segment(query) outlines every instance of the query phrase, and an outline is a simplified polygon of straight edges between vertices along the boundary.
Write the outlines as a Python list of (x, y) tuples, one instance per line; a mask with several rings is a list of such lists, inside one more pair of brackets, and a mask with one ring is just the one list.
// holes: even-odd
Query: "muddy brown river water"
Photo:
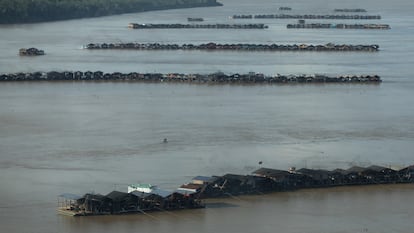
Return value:
[[(266, 74), (379, 74), (384, 82), (378, 85), (224, 85), (158, 84), (119, 82), (30, 82), (0, 83), (0, 232), (52, 233), (57, 232), (215, 232), (352, 233), (356, 232), (397, 233), (413, 233), (414, 197), (414, 184), (317, 189), (253, 196), (209, 200), (205, 209), (120, 216), (73, 218), (56, 215), (57, 196), (65, 192), (80, 194), (91, 192), (106, 194), (113, 190), (126, 191), (127, 184), (141, 182), (156, 184), (165, 189), (173, 189), (197, 175), (249, 174), (263, 162), (262, 166), (287, 170), (290, 166), (331, 169), (373, 165), (403, 167), (414, 163), (414, 83), (411, 70), (414, 61), (412, 1), (328, 1), (273, 2), (269, 0), (251, 1), (222, 0), (224, 7), (173, 10), (36, 24), (0, 26), (0, 73), (27, 71), (73, 70), (201, 73), (220, 71), (228, 73), (262, 72)], [(235, 23), (227, 17), (236, 14), (276, 13), (281, 5), (293, 7), (293, 13), (329, 14), (335, 8), (366, 8), (370, 14), (380, 14), (383, 19), (373, 22), (390, 24), (392, 28), (386, 31), (320, 30), (286, 30), (286, 24), (293, 21), (268, 19), (252, 21), (269, 24), (269, 29), (256, 31), (236, 30), (129, 30), (126, 25), (131, 22), (164, 23), (186, 23), (187, 17), (203, 17), (206, 23)], [(379, 44), (381, 51), (373, 53), (333, 53), (197, 51), (91, 51), (80, 49), (85, 43), (130, 42), (145, 43), (205, 43), (211, 41), (223, 43), (265, 43), (292, 44), (296, 43)], [(19, 48), (30, 46), (44, 49), (47, 54), (41, 57), (21, 57), (17, 55)], [(168, 137), (168, 143), (161, 142)]]

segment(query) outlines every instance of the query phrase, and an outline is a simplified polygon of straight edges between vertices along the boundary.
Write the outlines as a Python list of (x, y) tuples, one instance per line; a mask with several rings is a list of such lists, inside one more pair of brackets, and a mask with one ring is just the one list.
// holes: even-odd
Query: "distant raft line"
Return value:
[(320, 15), (306, 14), (302, 15), (282, 14), (262, 14), (254, 15), (248, 14), (250, 15), (234, 15), (230, 18), (237, 19), (290, 19), (327, 19), (356, 20), (377, 20), (381, 19), (381, 15)]
[(134, 29), (264, 29), (268, 28), (268, 26), (264, 24), (146, 24), (130, 23), (129, 22), (128, 27)]
[(84, 46), (85, 49), (95, 50), (104, 49), (140, 50), (206, 50), (210, 51), (215, 50), (223, 50), (246, 51), (335, 51), (339, 52), (343, 51), (370, 52), (375, 52), (379, 51), (379, 45), (374, 44), (370, 45), (350, 45), (344, 44), (340, 45), (329, 43), (324, 45), (300, 44), (287, 45), (269, 44), (223, 44), (211, 42), (197, 45), (191, 44), (184, 44), (180, 45), (176, 44), (144, 43), (90, 43)]
[(316, 74), (314, 75), (279, 75), (267, 76), (263, 74), (251, 72), (246, 74), (234, 74), (228, 75), (223, 73), (199, 74), (190, 74), (170, 73), (166, 74), (156, 73), (136, 73), (138, 72), (124, 73), (117, 72), (111, 73), (105, 73), (101, 71), (92, 72), (90, 71), (85, 72), (77, 71), (73, 72), (69, 71), (62, 72), (53, 71), (49, 72), (20, 73), (4, 74), (0, 74), (0, 82), (15, 81), (127, 81), (150, 82), (160, 83), (161, 82), (184, 83), (217, 84), (258, 84), (309, 83), (381, 83), (381, 78), (377, 75), (350, 75), (332, 76)]
[(22, 48), (20, 49), (19, 50), (19, 55), (22, 56), (38, 56), (45, 55), (45, 54), (44, 50), (42, 50), (35, 48), (31, 48), (25, 49), (27, 48)]
[(360, 8), (355, 8), (347, 9), (349, 8), (345, 8), (343, 9), (334, 9), (335, 12), (368, 12), (364, 9)]
[(293, 9), (290, 7), (279, 7), (279, 10), (282, 11), (290, 11)]
[(287, 24), (286, 28), (291, 29), (364, 29), (373, 30), (371, 29), (380, 30), (388, 30), (392, 28), (387, 24), (333, 24), (329, 23), (325, 24), (321, 23), (314, 23), (308, 24), (302, 23), (298, 23), (296, 24)]

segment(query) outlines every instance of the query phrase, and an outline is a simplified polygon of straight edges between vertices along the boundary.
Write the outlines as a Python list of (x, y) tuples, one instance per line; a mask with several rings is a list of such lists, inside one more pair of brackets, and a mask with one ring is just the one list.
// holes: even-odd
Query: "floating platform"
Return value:
[(134, 29), (264, 29), (268, 28), (268, 26), (264, 24), (146, 24), (130, 23), (127, 27)]
[(57, 210), (58, 214), (59, 214), (67, 216), (75, 217), (80, 216), (88, 216), (88, 214), (84, 212), (80, 212), (72, 210), (69, 208), (58, 208)]
[(267, 76), (263, 74), (251, 72), (246, 74), (234, 74), (228, 75), (223, 73), (201, 74), (189, 74), (171, 73), (167, 74), (155, 73), (139, 73), (135, 72), (127, 73), (122, 73), (118, 72), (112, 73), (104, 73), (100, 71), (93, 72), (89, 71), (85, 72), (78, 71), (72, 72), (68, 71), (64, 72), (51, 71), (51, 72), (18, 73), (6, 74), (0, 74), (0, 82), (9, 81), (128, 81), (151, 82), (164, 82), (210, 84), (281, 84), (288, 83), (292, 84), (299, 83), (305, 84), (320, 83), (371, 83), (381, 83), (381, 78), (377, 75), (347, 75), (333, 76), (316, 74), (312, 75), (279, 75)]
[(235, 19), (289, 19), (331, 19), (352, 20), (377, 20), (382, 19), (380, 15), (338, 15), (337, 14), (333, 15), (322, 15), (306, 14), (302, 15), (296, 14), (297, 15), (289, 14), (261, 14), (257, 15), (233, 15), (232, 18)]
[(45, 52), (42, 50), (35, 48), (31, 48), (25, 49), (27, 48), (23, 48), (19, 49), (19, 55), (22, 56), (38, 56), (45, 55)]
[(205, 20), (203, 18), (195, 17), (190, 17), (186, 19), (188, 20), (186, 21), (193, 22), (201, 22)]
[(279, 10), (282, 11), (290, 11), (293, 9), (290, 7), (279, 7)]
[(85, 49), (94, 50), (105, 50), (109, 49), (130, 50), (195, 50), (218, 51), (226, 50), (237, 51), (318, 51), (327, 52), (325, 51), (342, 52), (352, 51), (359, 52), (375, 52), (379, 51), (379, 46), (374, 44), (370, 45), (355, 45), (345, 44), (339, 45), (331, 43), (322, 45), (304, 44), (281, 45), (279, 44), (223, 44), (210, 42), (208, 43), (200, 44), (196, 45), (192, 44), (171, 44), (149, 43), (90, 43), (84, 46)]
[(206, 207), (199, 198), (201, 196), (192, 192), (183, 192), (179, 190), (175, 191), (168, 191), (156, 189), (157, 190), (145, 191), (135, 191), (127, 192), (113, 191), (106, 195), (88, 193), (82, 196), (76, 198), (68, 197), (67, 194), (63, 194), (58, 197), (58, 207), (57, 212), (60, 214), (73, 217), (80, 216), (109, 215), (132, 214), (140, 213), (145, 214), (155, 211), (166, 211), (203, 208)]

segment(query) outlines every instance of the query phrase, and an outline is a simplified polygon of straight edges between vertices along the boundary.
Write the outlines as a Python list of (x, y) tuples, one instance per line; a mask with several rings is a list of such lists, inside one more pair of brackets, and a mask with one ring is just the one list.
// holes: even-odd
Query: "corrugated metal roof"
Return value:
[(381, 171), (387, 168), (385, 167), (374, 165), (372, 165), (366, 168), (368, 169), (376, 171)]
[(400, 169), (399, 171), (410, 171), (414, 170), (414, 165), (410, 165), (410, 166)]
[(110, 192), (110, 193), (106, 195), (106, 197), (115, 201), (117, 201), (125, 199), (129, 194), (124, 192), (117, 191), (114, 191)]
[(141, 198), (145, 198), (151, 195), (152, 195), (154, 194), (137, 191), (134, 191), (129, 193), (132, 194), (136, 196)]
[(333, 174), (338, 173), (343, 175), (346, 174), (346, 170), (338, 168), (336, 169), (331, 171), (330, 173)]
[(283, 176), (291, 174), (287, 171), (274, 169), (266, 168), (259, 168), (259, 169), (253, 172), (253, 174), (266, 176), (270, 177), (279, 176)]
[(86, 200), (87, 199), (95, 201), (103, 201), (107, 199), (107, 197), (100, 194), (94, 194), (88, 193), (83, 196)]
[(246, 175), (230, 174), (225, 174), (223, 177), (223, 178), (233, 180), (237, 180), (242, 181), (247, 179), (248, 177)]
[(350, 173), (357, 173), (362, 172), (366, 170), (367, 170), (367, 168), (356, 166), (354, 166), (350, 168), (345, 171), (349, 174)]
[(155, 189), (151, 191), (151, 194), (155, 194), (164, 198), (170, 196), (173, 192), (165, 190), (159, 189)]
[(317, 170), (313, 169), (302, 168), (296, 171), (297, 172), (303, 174), (310, 175), (314, 175), (329, 174), (330, 172), (326, 170), (318, 169)]

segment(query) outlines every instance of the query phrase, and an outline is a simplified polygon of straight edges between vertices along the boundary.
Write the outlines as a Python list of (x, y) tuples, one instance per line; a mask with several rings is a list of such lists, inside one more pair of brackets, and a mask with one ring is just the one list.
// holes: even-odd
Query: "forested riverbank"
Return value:
[(211, 6), (218, 6), (222, 5), (215, 0), (86, 0), (82, 1), (78, 0), (38, 0), (34, 1), (30, 0), (0, 0), (0, 24), (25, 23), (29, 23), (62, 20), (79, 18), (96, 17), (109, 15), (157, 10)]

